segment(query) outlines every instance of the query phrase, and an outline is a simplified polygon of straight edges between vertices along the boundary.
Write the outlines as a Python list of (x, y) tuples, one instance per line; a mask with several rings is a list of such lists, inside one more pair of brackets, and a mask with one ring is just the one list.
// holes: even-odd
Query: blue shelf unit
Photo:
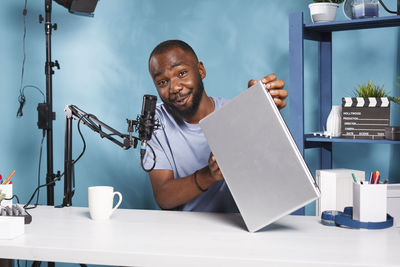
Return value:
[(358, 30), (374, 28), (395, 27), (400, 27), (400, 16), (392, 16), (368, 19), (359, 19), (344, 21), (338, 21), (326, 23), (310, 24), (305, 25), (303, 19), (303, 12), (290, 14), (289, 20), (289, 52), (290, 92), (289, 96), (290, 100), (289, 110), (290, 118), (290, 129), (293, 137), (304, 158), (304, 150), (308, 148), (318, 148), (320, 155), (319, 169), (328, 169), (332, 168), (332, 143), (341, 142), (379, 144), (400, 144), (400, 141), (380, 140), (363, 140), (359, 139), (329, 138), (317, 137), (305, 134), (304, 129), (304, 40), (310, 40), (318, 42), (318, 70), (319, 104), (318, 111), (319, 131), (322, 131), (332, 106), (332, 33), (337, 31)]
[(344, 21), (338, 21), (326, 23), (310, 24), (305, 25), (303, 21), (303, 12), (290, 14), (289, 20), (289, 45), (290, 91), (289, 98), (294, 100), (290, 102), (289, 110), (290, 116), (290, 129), (294, 139), (300, 151), (304, 155), (304, 149), (311, 148), (320, 148), (320, 169), (328, 169), (332, 167), (332, 143), (339, 142), (382, 144), (400, 144), (400, 141), (380, 140), (364, 140), (356, 139), (330, 138), (315, 137), (311, 135), (306, 135), (304, 131), (304, 40), (310, 40), (318, 42), (318, 70), (319, 104), (318, 111), (319, 131), (322, 131), (332, 106), (332, 33), (337, 31), (358, 30), (374, 28), (395, 27), (400, 27), (400, 16), (392, 16), (368, 19), (359, 19)]

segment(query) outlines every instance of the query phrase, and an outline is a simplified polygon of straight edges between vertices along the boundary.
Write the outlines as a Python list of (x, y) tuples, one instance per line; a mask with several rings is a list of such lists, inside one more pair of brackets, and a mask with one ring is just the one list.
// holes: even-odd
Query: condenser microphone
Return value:
[(153, 95), (144, 95), (143, 97), (142, 110), (141, 114), (139, 118), (139, 128), (138, 130), (139, 134), (139, 138), (141, 142), (141, 146), (140, 150), (141, 158), (143, 158), (146, 151), (147, 145), (147, 141), (150, 140), (154, 129), (156, 125), (155, 120), (155, 111), (156, 107), (157, 97)]

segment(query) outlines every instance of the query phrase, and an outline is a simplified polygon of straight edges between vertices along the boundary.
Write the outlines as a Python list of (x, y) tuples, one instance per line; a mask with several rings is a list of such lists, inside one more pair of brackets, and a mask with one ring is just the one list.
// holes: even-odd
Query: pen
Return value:
[(373, 172), (371, 172), (370, 175), (369, 183), (372, 184), (373, 174)]
[(373, 184), (378, 184), (379, 179), (380, 175), (379, 171), (375, 171), (374, 173), (373, 180)]
[(14, 175), (15, 171), (14, 169), (13, 171), (8, 177), (2, 184), (7, 184), (11, 177)]
[(388, 182), (388, 179), (384, 179), (386, 180), (382, 183), (385, 184)]
[(354, 173), (352, 173), (352, 176), (355, 183), (357, 183), (357, 181), (355, 177)]

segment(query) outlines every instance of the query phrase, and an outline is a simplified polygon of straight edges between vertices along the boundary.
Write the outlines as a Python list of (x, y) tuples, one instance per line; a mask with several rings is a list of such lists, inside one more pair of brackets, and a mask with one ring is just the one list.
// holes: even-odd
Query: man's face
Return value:
[(157, 55), (153, 55), (149, 63), (149, 70), (159, 94), (164, 103), (174, 112), (184, 118), (190, 118), (195, 114), (198, 109), (204, 89), (202, 80), (205, 76), (205, 71), (202, 63), (197, 61), (196, 57), (192, 54), (176, 47), (177, 48), (172, 48), (164, 53)]

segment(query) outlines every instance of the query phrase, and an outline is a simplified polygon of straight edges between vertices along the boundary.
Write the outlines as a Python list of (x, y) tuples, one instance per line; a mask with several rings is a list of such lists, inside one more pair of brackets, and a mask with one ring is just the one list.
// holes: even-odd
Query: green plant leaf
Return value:
[(364, 84), (359, 84), (357, 88), (354, 88), (353, 95), (354, 93), (355, 97), (387, 97), (389, 93), (387, 91), (384, 87), (384, 85), (380, 86), (375, 84), (377, 83), (370, 81), (368, 81), (367, 84), (363, 83)]
[(392, 96), (388, 97), (389, 100), (399, 105), (400, 105), (400, 97), (390, 97)]

